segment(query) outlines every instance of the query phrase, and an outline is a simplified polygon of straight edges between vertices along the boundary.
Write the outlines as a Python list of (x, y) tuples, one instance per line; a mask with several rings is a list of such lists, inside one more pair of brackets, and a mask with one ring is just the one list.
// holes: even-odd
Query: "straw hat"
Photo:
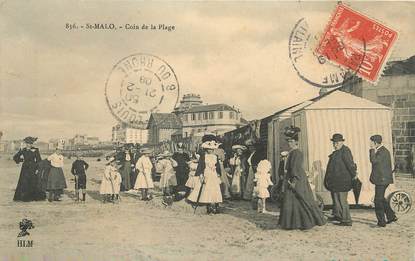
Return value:
[(247, 149), (246, 146), (242, 145), (233, 145), (232, 148), (233, 151), (237, 151), (235, 150), (240, 149), (243, 151), (245, 151)]
[(167, 150), (157, 156), (160, 158), (163, 158), (170, 157), (174, 154)]
[(153, 151), (149, 148), (142, 148), (141, 150), (140, 148), (140, 153), (143, 154), (151, 154), (152, 152)]

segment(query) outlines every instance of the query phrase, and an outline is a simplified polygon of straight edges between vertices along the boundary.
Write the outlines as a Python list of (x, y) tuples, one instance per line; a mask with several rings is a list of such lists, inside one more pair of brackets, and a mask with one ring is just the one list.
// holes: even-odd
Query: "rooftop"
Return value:
[(168, 129), (178, 129), (182, 127), (182, 123), (180, 119), (174, 114), (172, 113), (152, 113), (149, 120), (147, 127), (148, 129), (151, 122), (157, 125), (158, 127)]
[(238, 110), (235, 108), (231, 106), (224, 104), (212, 104), (208, 105), (201, 105), (192, 107), (185, 111), (188, 113), (209, 112), (210, 111), (233, 111), (237, 112)]

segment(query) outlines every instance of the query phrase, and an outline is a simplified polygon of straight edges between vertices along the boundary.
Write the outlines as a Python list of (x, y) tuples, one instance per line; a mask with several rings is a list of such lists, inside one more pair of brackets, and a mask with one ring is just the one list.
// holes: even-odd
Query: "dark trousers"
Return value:
[[(385, 198), (385, 192), (388, 186), (389, 185), (376, 185), (375, 188), (375, 196), (374, 200), (375, 206), (375, 211), (378, 222), (378, 224), (386, 224), (386, 220), (391, 220), (392, 220), (396, 217), (394, 212), (389, 205), (386, 199)], [(385, 218), (385, 213), (386, 215), (386, 219)]]
[(336, 219), (343, 223), (352, 223), (349, 206), (347, 199), (348, 192), (331, 192), (331, 194), (333, 202), (333, 214)]

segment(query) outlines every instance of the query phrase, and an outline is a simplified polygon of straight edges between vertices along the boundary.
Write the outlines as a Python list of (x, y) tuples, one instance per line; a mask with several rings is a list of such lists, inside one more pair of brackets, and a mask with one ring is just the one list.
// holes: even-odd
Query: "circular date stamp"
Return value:
[(113, 67), (107, 79), (105, 86), (105, 96), (106, 102), (113, 116), (119, 121), (133, 127), (144, 127), (149, 118), (151, 113), (164, 112), (171, 112), (177, 104), (179, 97), (179, 85), (177, 77), (173, 69), (167, 62), (156, 56), (150, 54), (138, 53), (126, 57), (117, 62)]
[(318, 54), (314, 51), (319, 39), (316, 33), (306, 20), (305, 18), (301, 18), (295, 25), (290, 35), (289, 42), (289, 56), (292, 64), (299, 77), (310, 85), (321, 88), (333, 88), (342, 86), (347, 81), (352, 78), (355, 73), (356, 72), (331, 64), (324, 55)]

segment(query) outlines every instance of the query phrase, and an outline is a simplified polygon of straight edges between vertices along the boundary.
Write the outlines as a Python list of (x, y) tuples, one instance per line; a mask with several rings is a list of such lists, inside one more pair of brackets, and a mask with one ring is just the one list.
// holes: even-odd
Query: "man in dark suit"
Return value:
[(338, 221), (341, 223), (335, 223), (336, 225), (347, 226), (352, 226), (352, 223), (349, 206), (347, 199), (348, 193), (352, 188), (352, 180), (356, 178), (356, 165), (353, 160), (352, 152), (348, 147), (343, 144), (345, 140), (342, 134), (337, 133), (333, 135), (331, 140), (334, 148), (333, 154), (329, 155), (329, 159), (324, 180), (324, 185), (331, 193), (333, 204), (333, 217), (328, 219), (334, 221)]
[[(370, 161), (372, 165), (372, 171), (370, 177), (370, 182), (375, 185), (375, 210), (378, 223), (377, 222), (378, 227), (384, 227), (388, 224), (397, 221), (397, 218), (394, 212), (389, 205), (385, 198), (385, 192), (388, 186), (393, 183), (393, 176), (392, 171), (391, 156), (389, 151), (382, 144), (382, 136), (378, 135), (374, 135), (370, 137), (371, 144), (369, 153), (370, 155)], [(385, 220), (385, 213), (387, 218)]]

